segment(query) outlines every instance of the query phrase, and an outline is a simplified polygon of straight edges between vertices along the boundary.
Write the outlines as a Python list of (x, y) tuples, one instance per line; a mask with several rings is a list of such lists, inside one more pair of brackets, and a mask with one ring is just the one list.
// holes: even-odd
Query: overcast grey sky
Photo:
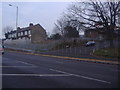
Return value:
[(46, 30), (46, 31), (51, 33), (53, 29), (55, 21), (61, 17), (63, 12), (67, 10), (66, 8), (71, 4), (73, 3), (71, 2), (2, 2), (2, 28), (6, 27), (7, 26), (12, 26), (15, 30), (16, 26), (16, 8), (12, 6), (10, 8), (9, 4), (11, 4), (17, 6), (18, 6), (18, 14), (19, 12), (18, 17), (18, 26), (21, 27), (26, 27), (30, 24), (28, 23), (38, 24), (38, 23), (43, 26)]

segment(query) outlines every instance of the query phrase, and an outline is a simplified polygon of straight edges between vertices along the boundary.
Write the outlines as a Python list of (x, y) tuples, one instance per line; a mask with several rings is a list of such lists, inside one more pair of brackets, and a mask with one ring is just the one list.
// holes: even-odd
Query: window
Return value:
[(13, 35), (13, 38), (15, 38), (15, 32)]
[(12, 39), (14, 36), (14, 34), (12, 34)]
[(11, 38), (13, 38), (13, 34), (11, 34)]
[(30, 36), (31, 33), (29, 29), (28, 33)]
[(9, 34), (8, 37), (11, 38), (11, 34)]
[(18, 35), (19, 36), (21, 36), (19, 32)]
[(25, 35), (27, 35), (27, 31), (25, 31)]
[(21, 36), (23, 36), (23, 32), (21, 32)]

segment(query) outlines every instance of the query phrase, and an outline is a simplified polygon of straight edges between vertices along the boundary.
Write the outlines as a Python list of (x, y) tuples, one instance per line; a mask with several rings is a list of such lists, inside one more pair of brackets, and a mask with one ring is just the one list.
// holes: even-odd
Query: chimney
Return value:
[(20, 30), (20, 27), (17, 27), (17, 30)]
[(34, 25), (32, 24), (34, 23), (31, 23), (30, 22), (29, 27)]

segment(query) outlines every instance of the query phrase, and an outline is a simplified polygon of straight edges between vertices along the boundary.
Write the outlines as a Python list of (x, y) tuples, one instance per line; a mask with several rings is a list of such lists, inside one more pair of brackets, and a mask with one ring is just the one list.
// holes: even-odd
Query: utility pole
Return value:
[(18, 35), (17, 33), (18, 21), (18, 6), (17, 6), (10, 4), (8, 5), (11, 6), (16, 7), (16, 40)]

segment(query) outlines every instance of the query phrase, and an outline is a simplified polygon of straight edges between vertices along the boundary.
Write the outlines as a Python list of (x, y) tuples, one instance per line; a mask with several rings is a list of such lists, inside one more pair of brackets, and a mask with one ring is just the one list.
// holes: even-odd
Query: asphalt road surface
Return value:
[(118, 76), (120, 71), (117, 65), (106, 64), (89, 62), (72, 60), (68, 59), (64, 59), (49, 57), (45, 56), (33, 55), (22, 53), (12, 52), (8, 52), (8, 51), (3, 55), (2, 62), (2, 66), (0, 66), (1, 69), (2, 67), (2, 88), (118, 88), (119, 80)]

